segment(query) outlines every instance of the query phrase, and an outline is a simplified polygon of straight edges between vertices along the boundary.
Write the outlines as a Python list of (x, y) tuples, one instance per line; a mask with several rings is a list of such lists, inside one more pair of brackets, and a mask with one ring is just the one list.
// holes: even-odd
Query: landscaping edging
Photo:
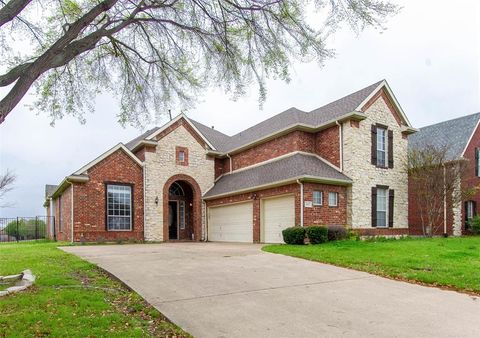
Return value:
[(30, 287), (34, 283), (36, 278), (31, 271), (27, 269), (22, 272), (21, 274), (5, 276), (0, 276), (0, 282), (12, 282), (12, 283), (16, 281), (15, 285), (8, 288), (6, 290), (0, 291), (0, 297), (5, 296), (9, 294), (16, 293), (25, 290)]

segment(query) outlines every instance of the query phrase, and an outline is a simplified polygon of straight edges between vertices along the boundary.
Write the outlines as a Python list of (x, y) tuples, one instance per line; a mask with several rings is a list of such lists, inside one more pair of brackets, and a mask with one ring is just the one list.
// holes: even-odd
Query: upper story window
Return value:
[(372, 154), (371, 163), (376, 166), (382, 168), (394, 168), (393, 147), (394, 146), (393, 139), (393, 130), (389, 130), (386, 126), (376, 125), (372, 125)]
[(321, 191), (313, 191), (313, 205), (322, 205), (323, 203), (323, 192)]
[(188, 148), (182, 147), (178, 147), (177, 145), (176, 150), (176, 163), (177, 165), (181, 165), (188, 166)]
[(329, 206), (333, 207), (337, 207), (338, 205), (338, 193), (336, 192), (329, 192)]
[(112, 231), (127, 231), (132, 230), (132, 187), (128, 185), (116, 184), (107, 184), (107, 230)]
[(386, 167), (387, 153), (387, 144), (388, 140), (387, 135), (387, 130), (383, 128), (377, 128), (377, 166), (382, 167)]
[(184, 163), (185, 161), (185, 153), (182, 149), (180, 152), (179, 150), (178, 158), (179, 162)]

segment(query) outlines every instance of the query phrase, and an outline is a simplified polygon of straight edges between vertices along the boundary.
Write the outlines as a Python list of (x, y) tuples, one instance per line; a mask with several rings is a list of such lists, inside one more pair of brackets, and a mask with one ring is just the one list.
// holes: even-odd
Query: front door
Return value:
[(169, 201), (169, 239), (172, 240), (177, 240), (178, 238), (178, 206), (177, 201)]

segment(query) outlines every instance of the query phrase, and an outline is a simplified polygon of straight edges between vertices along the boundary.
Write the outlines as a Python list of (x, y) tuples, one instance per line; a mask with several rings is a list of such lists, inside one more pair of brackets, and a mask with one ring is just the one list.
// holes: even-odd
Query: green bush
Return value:
[(304, 245), (305, 233), (305, 228), (296, 226), (298, 227), (291, 227), (286, 229), (282, 231), (283, 239), (286, 244)]
[(9, 222), (5, 228), (4, 227), (4, 232), (9, 236), (15, 237), (19, 240), (28, 240), (45, 237), (46, 231), (46, 223), (42, 220), (29, 219), (31, 220), (18, 219), (18, 225), (16, 220)]
[(469, 222), (470, 231), (474, 234), (480, 234), (480, 216), (478, 215), (477, 215), (473, 217)]
[(347, 230), (344, 226), (340, 225), (330, 225), (332, 226), (328, 226), (328, 239), (329, 241), (342, 240), (347, 238), (348, 236)]
[(323, 226), (308, 226), (306, 229), (306, 235), (309, 240), (311, 244), (319, 244), (324, 243), (328, 241), (328, 228)]

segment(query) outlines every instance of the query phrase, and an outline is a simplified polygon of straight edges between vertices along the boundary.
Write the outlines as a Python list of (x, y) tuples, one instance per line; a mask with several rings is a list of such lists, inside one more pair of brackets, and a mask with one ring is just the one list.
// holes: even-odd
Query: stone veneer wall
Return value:
[[(150, 241), (163, 241), (163, 193), (164, 185), (171, 176), (178, 174), (183, 174), (192, 177), (200, 186), (202, 195), (214, 184), (214, 158), (207, 157), (205, 149), (185, 126), (185, 120), (181, 120), (167, 133), (162, 135), (162, 138), (158, 140), (158, 144), (155, 152), (145, 152), (145, 224), (144, 228), (145, 240)], [(188, 166), (180, 165), (176, 165), (175, 152), (176, 146), (188, 148)], [(204, 228), (205, 217), (204, 216), (204, 207), (202, 204), (202, 228)], [(155, 202), (156, 197), (158, 197), (158, 206)]]
[[(343, 122), (343, 172), (353, 180), (353, 185), (349, 188), (347, 193), (348, 215), (348, 224), (354, 228), (371, 228), (371, 188), (377, 185), (386, 185), (395, 190), (394, 223), (394, 228), (408, 228), (408, 176), (403, 166), (407, 153), (408, 140), (403, 137), (399, 124), (385, 101), (384, 96), (380, 96), (365, 112), (367, 118), (359, 123)], [(385, 125), (393, 130), (394, 152), (394, 168), (390, 169), (378, 168), (371, 163), (371, 125), (378, 123)]]

